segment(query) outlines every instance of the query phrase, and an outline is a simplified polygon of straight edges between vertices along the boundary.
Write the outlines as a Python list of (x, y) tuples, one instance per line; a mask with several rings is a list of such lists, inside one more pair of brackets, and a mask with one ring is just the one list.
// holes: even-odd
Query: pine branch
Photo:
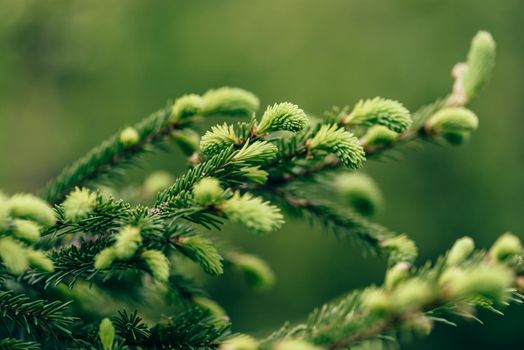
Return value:
[(42, 349), (40, 344), (36, 342), (26, 341), (18, 339), (12, 338), (3, 338), (5, 339), (0, 339), (0, 350), (38, 350)]
[(452, 319), (477, 319), (474, 315), (475, 310), (482, 309), (500, 313), (497, 308), (507, 306), (509, 302), (522, 304), (524, 297), (514, 289), (523, 270), (523, 253), (521, 243), (506, 234), (493, 245), (489, 252), (475, 251), (471, 238), (460, 239), (445, 256), (439, 258), (434, 264), (428, 263), (416, 269), (405, 263), (399, 263), (388, 270), (384, 285), (350, 293), (342, 298), (316, 310), (310, 315), (305, 323), (294, 326), (287, 325), (264, 340), (261, 345), (260, 350), (271, 349), (273, 345), (293, 339), (307, 342), (328, 350), (345, 349), (367, 341), (393, 338), (396, 333), (412, 332), (424, 335), (429, 334), (435, 322), (453, 324)]
[[(51, 286), (66, 294), (63, 284), (71, 288), (79, 281), (88, 281), (97, 291), (88, 291), (86, 282), (77, 285), (69, 296), (88, 295), (99, 302), (106, 293), (113, 295), (125, 293), (127, 303), (140, 303), (139, 294), (161, 297), (155, 302), (172, 310), (181, 306), (172, 302), (174, 298), (182, 301), (185, 313), (146, 324), (137, 313), (122, 312), (116, 317), (97, 322), (100, 315), (86, 311), (87, 322), (79, 322), (65, 311), (69, 303), (36, 299), (9, 291), (0, 291), (1, 335), (9, 338), (0, 341), (0, 348), (38, 347), (37, 343), (21, 343), (27, 339), (39, 341), (50, 334), (55, 337), (45, 346), (101, 347), (105, 350), (132, 347), (147, 349), (257, 349), (255, 339), (242, 337), (225, 338), (229, 333), (229, 322), (211, 315), (223, 315), (223, 310), (205, 297), (196, 283), (179, 272), (176, 257), (169, 259), (173, 253), (185, 256), (198, 264), (210, 275), (222, 274), (224, 262), (241, 271), (254, 287), (265, 288), (274, 282), (273, 272), (263, 261), (253, 256), (229, 250), (219, 253), (215, 243), (195, 231), (196, 225), (218, 230), (225, 219), (242, 224), (255, 233), (266, 233), (280, 228), (284, 220), (279, 208), (264, 200), (268, 198), (284, 205), (290, 212), (309, 217), (338, 234), (366, 243), (376, 254), (388, 256), (390, 265), (384, 285), (355, 292), (315, 312), (306, 323), (292, 328), (286, 327), (261, 343), (260, 349), (311, 349), (310, 343), (329, 350), (342, 349), (374, 339), (382, 339), (395, 331), (429, 332), (434, 321), (451, 322), (450, 317), (475, 318), (472, 309), (483, 308), (497, 312), (499, 307), (524, 298), (512, 289), (523, 285), (524, 258), (522, 246), (516, 235), (504, 234), (487, 253), (474, 250), (474, 243), (469, 237), (458, 241), (445, 257), (419, 268), (410, 267), (417, 254), (416, 245), (403, 234), (398, 234), (368, 220), (358, 206), (348, 208), (332, 198), (318, 175), (345, 167), (352, 170), (360, 168), (367, 158), (379, 156), (399, 145), (420, 139), (461, 143), (478, 127), (478, 117), (463, 107), (478, 95), (488, 78), (494, 61), (494, 43), (489, 33), (479, 33), (473, 41), (467, 62), (454, 68), (455, 83), (450, 95), (416, 112), (412, 118), (399, 101), (377, 98), (358, 102), (353, 109), (334, 110), (325, 120), (310, 120), (303, 110), (288, 101), (269, 106), (258, 121), (253, 113), (259, 100), (247, 91), (231, 88), (213, 89), (202, 96), (186, 95), (176, 100), (174, 104), (119, 132), (62, 172), (44, 191), (43, 196), (55, 206), (55, 212), (43, 201), (27, 195), (0, 196), (0, 282), (4, 288), (12, 283), (37, 293)], [(164, 147), (174, 137), (190, 155), (194, 166), (173, 182), (163, 179), (155, 203), (151, 207), (133, 204), (92, 192), (88, 187), (118, 173), (144, 153)], [(200, 140), (200, 154), (195, 136), (186, 130), (198, 117), (215, 114), (253, 116), (250, 122), (214, 126)], [(370, 189), (370, 183), (352, 176), (352, 190)], [(368, 209), (378, 197), (369, 192), (358, 198), (368, 197)], [(37, 241), (38, 247), (50, 249), (50, 257), (32, 247)], [(17, 283), (11, 277), (20, 274)]]
[[(452, 92), (448, 95), (420, 108), (411, 116), (412, 122), (409, 128), (402, 107), (397, 105), (396, 101), (377, 99), (360, 102), (350, 114), (347, 108), (339, 109), (327, 115), (326, 122), (335, 122), (352, 130), (351, 122), (363, 125), (374, 125), (364, 132), (360, 139), (366, 158), (370, 159), (382, 156), (387, 151), (418, 140), (437, 141), (443, 138), (452, 143), (459, 143), (469, 136), (470, 131), (476, 127), (470, 127), (455, 129), (458, 122), (455, 115), (450, 115), (450, 127), (445, 130), (432, 130), (430, 120), (439, 112), (465, 107), (478, 96), (482, 87), (489, 78), (494, 64), (495, 44), (489, 33), (479, 32), (472, 42), (466, 63), (458, 63), (453, 70), (453, 75), (455, 79)], [(297, 179), (310, 176), (325, 170), (338, 169), (341, 165), (341, 160), (331, 157), (325, 160), (315, 163), (310, 163), (296, 169), (287, 164), (282, 165), (278, 163), (272, 164), (276, 169), (265, 169), (272, 175), (268, 183), (284, 183)], [(304, 143), (304, 139), (299, 136), (288, 141), (288, 145), (279, 147), (284, 150), (287, 159), (293, 159), (307, 151), (307, 147)]]
[(88, 281), (106, 281), (113, 277), (118, 277), (120, 273), (137, 269), (148, 272), (149, 271), (142, 261), (136, 258), (126, 261), (120, 261), (114, 264), (111, 270), (101, 270), (95, 268), (94, 264), (95, 256), (112, 243), (104, 238), (93, 240), (86, 240), (80, 241), (78, 246), (74, 245), (57, 250), (52, 252), (50, 257), (54, 264), (55, 268), (53, 272), (49, 272), (34, 270), (30, 270), (22, 277), (31, 285), (39, 285), (45, 289), (52, 285), (56, 286), (63, 282), (71, 288), (80, 279)]
[(160, 146), (177, 126), (168, 124), (169, 118), (171, 114), (171, 109), (167, 108), (154, 113), (149, 117), (133, 126), (133, 129), (138, 133), (139, 141), (129, 147), (122, 145), (119, 132), (93, 149), (83, 157), (68, 167), (51, 182), (45, 188), (42, 195), (48, 202), (54, 204), (62, 201), (68, 193), (72, 191), (76, 186), (85, 186), (94, 181), (99, 181), (108, 176), (116, 174), (118, 170), (130, 165), (137, 156)]
[(119, 316), (113, 319), (118, 336), (124, 339), (125, 344), (133, 346), (139, 346), (143, 349), (168, 349), (191, 350), (213, 350), (218, 349), (222, 339), (229, 333), (229, 323), (210, 316), (208, 312), (201, 309), (195, 308), (174, 317), (168, 317), (152, 328), (148, 328), (137, 315), (136, 313), (130, 314), (124, 311), (119, 313)]
[(285, 205), (291, 213), (296, 213), (302, 216), (309, 216), (313, 219), (318, 221), (328, 230), (334, 232), (337, 237), (351, 239), (358, 243), (364, 243), (365, 247), (370, 249), (376, 255), (389, 256), (389, 263), (393, 264), (400, 261), (413, 261), (416, 257), (417, 253), (417, 249), (413, 242), (409, 240), (406, 236), (392, 231), (385, 227), (376, 223), (372, 222), (349, 207), (340, 205), (325, 199), (321, 199), (317, 198), (311, 199), (306, 198), (289, 189), (281, 189), (273, 191), (271, 198), (278, 200)]
[(18, 336), (31, 339), (37, 339), (50, 336), (56, 338), (71, 337), (71, 328), (77, 319), (66, 314), (67, 309), (70, 303), (64, 303), (57, 301), (37, 300), (33, 300), (27, 296), (20, 294), (15, 294), (9, 291), (0, 291), (0, 313), (2, 316), (0, 323), (0, 334), (7, 336)]
[(187, 95), (177, 99), (173, 105), (154, 113), (140, 122), (116, 134), (93, 149), (79, 160), (68, 167), (44, 188), (42, 196), (50, 203), (55, 204), (60, 202), (76, 187), (86, 186), (92, 182), (101, 180), (117, 173), (121, 169), (133, 163), (138, 155), (163, 147), (174, 131), (190, 126), (196, 116), (201, 115), (206, 116), (218, 114), (234, 116), (241, 115), (249, 115), (258, 108), (259, 101), (252, 93), (239, 89), (226, 87), (209, 91), (201, 97), (196, 95)]

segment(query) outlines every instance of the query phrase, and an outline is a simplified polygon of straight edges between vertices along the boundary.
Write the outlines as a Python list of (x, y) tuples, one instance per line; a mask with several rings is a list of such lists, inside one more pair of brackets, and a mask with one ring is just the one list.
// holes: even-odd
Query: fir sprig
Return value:
[[(286, 339), (300, 339), (329, 350), (344, 349), (371, 340), (379, 340), (385, 336), (394, 336), (394, 331), (412, 332), (424, 335), (430, 334), (435, 322), (453, 323), (448, 318), (472, 318), (475, 309), (485, 309), (499, 313), (497, 308), (506, 306), (510, 300), (521, 304), (524, 297), (513, 290), (515, 282), (515, 274), (522, 271), (522, 266), (511, 264), (501, 264), (482, 251), (463, 250), (463, 240), (459, 240), (449, 252), (432, 264), (428, 263), (419, 268), (410, 267), (404, 263), (396, 264), (387, 271), (385, 285), (353, 292), (342, 298), (316, 310), (310, 315), (305, 323), (292, 327), (287, 325), (266, 339), (259, 349), (268, 349)], [(512, 247), (518, 248), (512, 256), (519, 260), (522, 256), (523, 252), (520, 242), (513, 242)], [(459, 249), (462, 253), (462, 259), (455, 259)], [(497, 243), (491, 249), (496, 249)]]
[[(124, 128), (63, 171), (42, 193), (47, 202), (30, 195), (0, 196), (0, 284), (5, 290), (0, 292), (0, 337), (0, 348), (12, 349), (67, 346), (110, 349), (296, 350), (345, 349), (358, 344), (377, 344), (399, 332), (429, 333), (434, 322), (452, 323), (455, 318), (476, 318), (472, 310), (482, 308), (496, 312), (510, 302), (520, 302), (524, 297), (515, 291), (524, 289), (524, 256), (521, 241), (510, 232), (502, 235), (487, 252), (475, 250), (473, 238), (465, 237), (434, 263), (413, 267), (418, 248), (407, 235), (397, 233), (370, 221), (369, 217), (381, 206), (382, 198), (373, 181), (359, 173), (343, 173), (363, 166), (366, 160), (383, 155), (389, 150), (415, 140), (446, 141), (453, 144), (463, 143), (478, 126), (478, 117), (466, 108), (484, 86), (493, 68), (495, 43), (489, 34), (481, 31), (474, 39), (466, 62), (454, 67), (455, 84), (449, 95), (410, 114), (400, 102), (379, 98), (360, 101), (350, 113), (348, 108), (333, 109), (324, 120), (308, 116), (299, 106), (286, 102), (272, 105), (257, 119), (258, 98), (245, 90), (227, 87), (184, 96), (139, 123)], [(267, 233), (282, 227), (285, 218), (276, 203), (288, 212), (318, 222), (341, 237), (352, 238), (389, 262), (384, 284), (354, 292), (315, 311), (306, 322), (295, 327), (286, 326), (261, 342), (242, 334), (231, 337), (224, 310), (205, 296), (199, 284), (185, 274), (180, 255), (190, 259), (210, 275), (221, 275), (225, 266), (241, 271), (252, 286), (263, 290), (274, 285), (275, 274), (261, 258), (217, 245), (212, 236), (202, 235), (198, 229), (218, 230), (226, 220), (242, 224), (254, 232)], [(93, 185), (111, 178), (136, 161), (141, 154), (163, 147), (174, 139), (190, 157), (191, 168), (175, 179), (164, 173), (156, 173), (130, 195), (106, 196), (106, 190), (95, 191)], [(214, 126), (199, 140), (198, 133), (190, 128), (199, 117), (215, 115), (252, 117), (249, 121)], [(92, 310), (84, 306), (87, 297), (101, 302), (107, 298), (138, 311)], [(81, 304), (45, 300), (44, 295), (55, 295)], [(154, 305), (170, 316), (159, 317), (148, 309)], [(50, 334), (55, 337), (45, 344), (40, 341)]]
[(129, 128), (117, 133), (92, 150), (79, 160), (67, 168), (45, 187), (42, 195), (47, 201), (53, 204), (60, 202), (70, 192), (77, 186), (85, 186), (94, 181), (99, 181), (111, 174), (115, 174), (119, 170), (135, 161), (136, 157), (144, 153), (164, 145), (174, 130), (183, 128), (190, 124), (193, 118), (199, 115), (249, 115), (258, 108), (258, 99), (252, 94), (241, 89), (233, 88), (222, 88), (207, 92), (200, 100), (197, 95), (185, 96), (168, 106)]
[(69, 302), (64, 303), (59, 301), (34, 300), (27, 296), (22, 294), (16, 294), (10, 291), (0, 291), (0, 313), (2, 316), (0, 323), (0, 335), (8, 337), (10, 336), (23, 337), (28, 340), (31, 339), (42, 339), (50, 336), (55, 338), (68, 337), (72, 334), (72, 327), (77, 319), (68, 315), (67, 310)]

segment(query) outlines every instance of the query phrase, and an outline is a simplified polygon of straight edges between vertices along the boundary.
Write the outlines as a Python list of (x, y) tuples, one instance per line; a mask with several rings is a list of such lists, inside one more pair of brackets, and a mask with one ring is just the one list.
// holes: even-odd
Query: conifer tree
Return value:
[[(104, 349), (302, 350), (373, 349), (394, 341), (400, 333), (429, 334), (436, 323), (454, 324), (463, 319), (475, 319), (478, 308), (497, 312), (512, 303), (524, 301), (524, 249), (517, 235), (505, 232), (487, 251), (476, 248), (473, 236), (459, 239), (435, 261), (416, 265), (417, 247), (407, 234), (398, 233), (371, 220), (384, 201), (377, 184), (360, 170), (365, 164), (413, 141), (459, 144), (467, 140), (479, 124), (478, 116), (468, 108), (489, 79), (495, 58), (495, 42), (488, 32), (475, 35), (465, 62), (457, 64), (453, 70), (455, 82), (449, 94), (412, 113), (397, 101), (381, 97), (360, 100), (354, 107), (334, 108), (317, 118), (290, 102), (272, 103), (260, 114), (258, 97), (242, 89), (228, 87), (182, 96), (137, 124), (124, 127), (60, 173), (39, 194), (0, 194), (0, 349)], [(217, 276), (230, 268), (241, 273), (253, 288), (270, 289), (276, 278), (265, 260), (217, 241), (212, 232), (228, 221), (238, 223), (254, 234), (265, 235), (279, 230), (288, 214), (306, 217), (335, 233), (338, 239), (351, 239), (388, 264), (383, 284), (356, 290), (313, 311), (302, 323), (288, 324), (263, 339), (232, 332), (225, 310), (208, 297), (180, 259), (187, 258), (199, 265), (206, 274)], [(132, 191), (122, 191), (113, 186), (116, 179), (145, 155), (164, 148), (176, 142), (188, 156), (188, 169), (177, 178), (165, 172), (154, 173)], [(220, 123), (205, 132), (198, 131), (197, 120), (218, 117), (239, 117), (233, 123)]]

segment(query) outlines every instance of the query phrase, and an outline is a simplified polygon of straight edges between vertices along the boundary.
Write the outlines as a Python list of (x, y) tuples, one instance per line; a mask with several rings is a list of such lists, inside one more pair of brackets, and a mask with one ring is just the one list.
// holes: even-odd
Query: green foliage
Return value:
[(169, 275), (169, 262), (167, 258), (161, 251), (155, 250), (147, 250), (142, 252), (140, 257), (142, 258), (148, 267), (152, 274), (155, 279), (159, 282), (167, 282)]
[(69, 221), (74, 222), (84, 218), (92, 211), (96, 204), (96, 194), (92, 193), (89, 189), (85, 188), (81, 189), (77, 188), (67, 196), (66, 200), (62, 203), (62, 207), (64, 211), (64, 218)]
[(236, 153), (232, 159), (233, 161), (254, 163), (254, 164), (267, 162), (275, 158), (278, 150), (275, 145), (266, 141), (256, 141), (252, 143), (246, 142), (242, 148)]
[(174, 177), (170, 173), (163, 171), (157, 171), (148, 176), (144, 182), (144, 190), (148, 196), (153, 196), (157, 193), (165, 189), (174, 182)]
[(249, 116), (259, 108), (259, 99), (253, 94), (243, 89), (228, 87), (224, 87), (207, 91), (202, 97), (203, 101), (201, 110), (204, 115), (211, 115), (215, 114), (226, 115), (232, 115)]
[(398, 137), (398, 133), (397, 133), (382, 125), (374, 125), (368, 129), (366, 133), (363, 138), (363, 144), (367, 146), (389, 146), (395, 142)]
[(99, 331), (99, 337), (102, 344), (103, 350), (112, 350), (115, 336), (115, 330), (112, 323), (108, 318), (104, 318), (100, 324)]
[(27, 257), (22, 246), (14, 240), (9, 237), (0, 238), (0, 257), (5, 266), (7, 270), (14, 274), (20, 274), (28, 268), (29, 264)]
[(210, 129), (212, 130), (205, 133), (202, 137), (200, 144), (200, 148), (201, 152), (205, 155), (212, 155), (229, 146), (237, 143), (238, 141), (235, 131), (232, 125), (224, 124), (215, 126)]
[(77, 186), (85, 186), (97, 181), (102, 181), (110, 175), (115, 175), (119, 169), (134, 162), (137, 156), (161, 146), (169, 140), (173, 131), (191, 124), (194, 118), (200, 113), (207, 115), (219, 114), (224, 115), (248, 115), (258, 108), (258, 99), (245, 90), (234, 88), (222, 88), (215, 90), (211, 90), (204, 94), (201, 108), (198, 108), (195, 97), (183, 96), (181, 101), (155, 113), (125, 130), (134, 130), (138, 136), (138, 142), (133, 132), (131, 145), (126, 142), (123, 145), (120, 139), (121, 133), (116, 134), (93, 149), (85, 156), (70, 166), (64, 169), (60, 175), (48, 184), (43, 192), (43, 196), (48, 202), (55, 203), (62, 201), (65, 196)]
[(121, 132), (119, 136), (119, 140), (121, 144), (124, 148), (129, 148), (137, 144), (140, 140), (140, 136), (137, 131), (137, 130), (131, 127), (128, 127), (121, 131)]
[[(495, 45), (488, 33), (480, 33), (473, 41), (467, 63), (455, 69), (455, 83), (451, 94), (411, 114), (400, 102), (379, 98), (358, 102), (353, 110), (333, 108), (324, 119), (310, 117), (299, 107), (288, 102), (272, 104), (257, 120), (258, 98), (244, 90), (227, 87), (183, 96), (140, 122), (121, 130), (60, 173), (42, 192), (44, 200), (23, 193), (9, 197), (0, 193), (0, 337), (0, 348), (12, 349), (53, 348), (247, 350), (330, 350), (380, 346), (382, 340), (406, 333), (428, 335), (436, 322), (452, 323), (451, 317), (473, 318), (474, 309), (497, 311), (508, 304), (524, 299), (514, 288), (521, 287), (524, 268), (524, 251), (518, 236), (507, 233), (497, 240), (488, 252), (476, 250), (472, 237), (460, 238), (446, 254), (419, 267), (415, 265), (418, 249), (413, 240), (367, 219), (381, 207), (384, 200), (377, 185), (367, 176), (346, 170), (362, 168), (367, 158), (380, 157), (388, 150), (414, 140), (446, 140), (454, 144), (465, 141), (478, 125), (478, 117), (465, 106), (482, 88), (492, 69)], [(210, 275), (219, 276), (228, 266), (241, 272), (252, 287), (267, 290), (273, 286), (277, 277), (263, 259), (228, 247), (203, 230), (218, 231), (226, 221), (242, 224), (255, 233), (268, 234), (284, 225), (284, 213), (317, 222), (341, 239), (349, 238), (388, 262), (384, 284), (355, 291), (314, 311), (303, 324), (288, 325), (261, 341), (245, 335), (232, 335), (226, 312), (203, 292), (198, 281), (187, 275), (193, 271), (181, 257), (190, 259)], [(149, 151), (162, 148), (173, 140), (190, 156), (189, 169), (175, 179), (168, 173), (153, 173), (139, 186), (128, 191), (110, 187), (94, 190), (100, 182), (111, 187), (114, 176)], [(193, 129), (196, 119), (213, 115), (251, 117), (248, 121), (219, 124), (201, 136)]]
[(222, 209), (225, 214), (230, 220), (243, 224), (250, 229), (257, 233), (268, 233), (281, 227), (283, 223), (283, 217), (279, 209), (258, 197), (254, 197), (248, 193), (241, 195), (237, 191), (232, 197), (222, 203)]
[(412, 123), (410, 113), (400, 102), (376, 97), (377, 98), (366, 100), (362, 100), (358, 102), (350, 114), (340, 122), (344, 125), (366, 126), (369, 127), (375, 125), (382, 125), (395, 132), (404, 132)]
[[(490, 260), (488, 255), (481, 251), (477, 251), (460, 263), (460, 267), (446, 267), (445, 259), (441, 256), (434, 264), (428, 263), (419, 268), (406, 269), (406, 265), (396, 265), (393, 270), (401, 271), (401, 275), (394, 278), (397, 283), (391, 283), (391, 278), (387, 276), (385, 285), (381, 287), (376, 286), (353, 292), (332, 303), (323, 306), (312, 313), (305, 323), (294, 326), (287, 325), (263, 341), (261, 349), (273, 349), (273, 344), (278, 344), (284, 339), (295, 339), (308, 342), (326, 349), (344, 349), (376, 339), (386, 339), (398, 332), (416, 332), (420, 334), (428, 334), (435, 322), (451, 323), (448, 318), (458, 316), (467, 319), (473, 317), (472, 313), (475, 308), (484, 308), (495, 312), (499, 312), (495, 307), (506, 305), (511, 292), (510, 288), (513, 282), (511, 269)], [(523, 297), (513, 292), (514, 300), (518, 302)]]
[(495, 56), (496, 44), (490, 33), (485, 31), (480, 31), (475, 36), (472, 41), (468, 55), (465, 70), (463, 77), (463, 84), (464, 92), (468, 99), (472, 99), (477, 97), (484, 86), (490, 78), (495, 62)]
[(298, 107), (298, 106), (288, 102), (283, 102), (285, 103), (276, 104), (267, 108), (262, 117), (259, 124), (257, 125), (256, 132), (262, 134), (267, 132), (284, 130), (294, 132), (298, 132), (304, 129), (308, 122), (308, 118), (304, 111)]
[(475, 245), (473, 239), (469, 237), (464, 237), (458, 240), (457, 240), (449, 252), (446, 261), (448, 265), (453, 266), (461, 264), (463, 261), (471, 255), (475, 248)]
[(115, 256), (119, 259), (129, 259), (135, 253), (142, 241), (140, 230), (136, 227), (131, 226), (127, 226), (122, 228), (116, 236), (116, 240), (114, 246), (114, 252)]
[(325, 150), (334, 152), (342, 163), (349, 168), (356, 169), (360, 168), (363, 164), (365, 160), (365, 153), (357, 138), (349, 132), (348, 132), (334, 124), (332, 125), (322, 125), (314, 137), (310, 141), (309, 146), (311, 150)]
[(0, 291), (0, 312), (2, 316), (0, 331), (0, 336), (7, 337), (20, 336), (27, 340), (49, 339), (51, 337), (57, 339), (67, 336), (71, 334), (71, 329), (77, 318), (68, 316), (66, 312), (70, 302), (63, 303), (59, 301), (35, 300), (23, 294), (16, 294), (10, 291)]
[(194, 94), (189, 94), (179, 97), (175, 102), (172, 107), (171, 116), (170, 114), (169, 123), (174, 124), (183, 119), (199, 114), (202, 110), (203, 100), (201, 96)]
[(214, 275), (219, 275), (223, 273), (223, 266), (222, 261), (223, 259), (212, 242), (204, 237), (195, 235), (183, 236), (178, 239), (178, 247), (186, 256), (200, 264), (207, 273)]
[(19, 339), (9, 338), (3, 338), (5, 339), (0, 339), (0, 349), (3, 350), (40, 350), (41, 348), (39, 343), (28, 341), (24, 341)]
[(12, 233), (15, 238), (25, 241), (29, 243), (34, 243), (38, 241), (40, 237), (40, 226), (33, 221), (20, 219), (14, 219), (13, 222), (13, 228)]
[(197, 308), (193, 308), (175, 317), (169, 317), (164, 319), (155, 326), (151, 328), (147, 327), (136, 313), (130, 314), (124, 311), (119, 313), (119, 316), (113, 320), (117, 335), (123, 340), (124, 344), (149, 349), (167, 348), (168, 349), (195, 349), (210, 350), (218, 348), (219, 344), (223, 337), (227, 335), (229, 331), (229, 325), (226, 321), (220, 320), (209, 315), (209, 312)]
[(241, 254), (236, 252), (228, 254), (228, 261), (231, 263), (243, 273), (248, 283), (255, 289), (264, 290), (271, 288), (275, 283), (275, 277), (274, 273), (265, 261), (253, 255), (247, 254)]
[(337, 176), (334, 180), (334, 185), (335, 189), (354, 210), (365, 216), (373, 215), (382, 207), (383, 203), (382, 195), (378, 187), (370, 177), (362, 173), (344, 173)]
[(27, 270), (30, 266), (42, 270), (49, 271), (53, 271), (53, 263), (42, 251), (34, 249), (34, 245), (38, 243), (41, 235), (42, 227), (54, 224), (56, 220), (55, 214), (51, 207), (40, 199), (28, 194), (18, 194), (9, 198), (0, 193), (0, 232), (0, 261), (8, 272), (17, 275), (21, 274)]
[(440, 136), (444, 138), (452, 144), (460, 144), (469, 137), (470, 133), (478, 127), (478, 118), (473, 112), (461, 107), (455, 107), (453, 108), (445, 108), (440, 110), (428, 119), (426, 123), (426, 130), (436, 136)]
[(519, 238), (513, 234), (508, 232), (504, 234), (495, 242), (490, 251), (490, 255), (497, 261), (502, 262), (509, 261), (517, 256), (521, 253), (523, 249), (522, 244)]
[(54, 213), (47, 203), (32, 195), (26, 194), (16, 194), (9, 199), (7, 204), (9, 209), (10, 216), (17, 218), (33, 220), (45, 227), (53, 225), (56, 221)]

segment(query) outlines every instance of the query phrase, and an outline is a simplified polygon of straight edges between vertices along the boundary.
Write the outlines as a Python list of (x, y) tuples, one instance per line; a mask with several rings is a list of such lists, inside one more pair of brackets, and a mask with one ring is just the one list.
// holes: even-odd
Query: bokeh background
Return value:
[[(61, 168), (124, 125), (132, 123), (164, 105), (168, 99), (190, 92), (202, 93), (209, 88), (226, 85), (243, 87), (257, 94), (264, 105), (287, 100), (298, 104), (308, 111), (318, 114), (334, 105), (351, 105), (362, 97), (382, 96), (401, 100), (411, 110), (448, 92), (452, 83), (449, 72), (454, 63), (464, 59), (471, 38), (479, 28), (491, 31), (498, 44), (498, 57), (493, 79), (473, 108), (481, 118), (481, 128), (462, 148), (426, 145), (423, 150), (407, 150), (400, 161), (369, 162), (366, 169), (381, 184), (388, 206), (378, 219), (391, 228), (409, 233), (420, 245), (420, 261), (436, 257), (461, 235), (472, 235), (481, 247), (488, 247), (499, 234), (510, 229), (524, 239), (524, 38), (522, 34), (523, 0), (415, 0), (393, 1), (384, 0), (174, 1), (102, 0), (80, 1), (0, 0), (0, 187), (9, 192), (37, 190)], [(288, 222), (283, 230), (269, 237), (253, 237), (230, 225), (220, 235), (233, 239), (236, 244), (267, 259), (280, 277), (275, 289), (260, 295), (249, 290), (238, 276), (227, 274), (224, 279), (209, 282), (212, 296), (222, 302), (235, 324), (235, 330), (265, 334), (287, 320), (298, 320), (313, 308), (351, 289), (379, 282), (384, 274), (384, 262), (372, 257), (364, 258), (358, 248), (297, 220)], [(524, 307), (507, 308), (505, 317), (482, 313), (485, 326), (470, 322), (457, 328), (439, 326), (429, 338), (404, 340), (404, 349), (523, 348)], [(148, 157), (147, 168), (181, 172), (184, 162), (181, 154)], [(144, 173), (136, 170), (131, 178), (139, 180)]]

